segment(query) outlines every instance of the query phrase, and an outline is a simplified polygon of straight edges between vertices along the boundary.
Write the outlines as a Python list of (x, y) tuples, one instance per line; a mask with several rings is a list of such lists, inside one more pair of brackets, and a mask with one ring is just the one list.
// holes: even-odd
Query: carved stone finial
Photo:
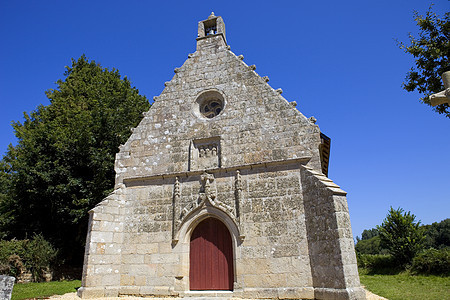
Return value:
[(240, 204), (242, 200), (242, 184), (241, 175), (239, 170), (236, 170), (235, 181), (235, 206), (236, 216), (239, 223), (240, 217)]
[(237, 191), (241, 191), (242, 189), (241, 175), (239, 170), (236, 171), (235, 183), (235, 187)]
[(175, 239), (175, 237), (177, 229), (178, 228), (180, 223), (176, 216), (177, 216), (177, 207), (179, 203), (181, 196), (180, 186), (179, 177), (176, 177), (175, 180), (173, 192), (172, 207), (172, 242), (174, 246), (177, 242), (179, 241)]
[(317, 120), (314, 116), (311, 116), (308, 120), (313, 124), (315, 124)]
[(239, 55), (238, 58), (238, 59), (243, 60), (244, 58), (244, 56), (243, 55)]
[(292, 101), (291, 103), (290, 101), (291, 106), (296, 107), (297, 106), (297, 102), (296, 101)]
[(210, 19), (215, 17), (215, 16), (214, 12), (211, 12), (210, 16), (207, 18)]
[(181, 68), (175, 68), (174, 71), (174, 73), (179, 73), (180, 69)]
[(179, 197), (181, 196), (180, 187), (179, 177), (176, 177), (174, 185), (174, 198)]
[(252, 65), (248, 67), (251, 69), (252, 70), (256, 70), (256, 65)]
[(284, 91), (280, 88), (276, 89), (276, 91), (278, 94), (282, 94), (283, 92)]
[(164, 85), (167, 87), (169, 84), (169, 82), (165, 82)]
[(269, 82), (269, 77), (267, 76), (265, 76), (261, 78), (266, 82)]

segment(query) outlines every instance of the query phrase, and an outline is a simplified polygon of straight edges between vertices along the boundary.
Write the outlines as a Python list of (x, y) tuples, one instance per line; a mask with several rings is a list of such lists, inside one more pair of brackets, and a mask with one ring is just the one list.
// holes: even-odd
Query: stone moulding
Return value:
[[(310, 156), (306, 156), (302, 157), (290, 159), (256, 163), (250, 164), (246, 164), (235, 166), (216, 168), (204, 170), (198, 170), (182, 172), (177, 172), (161, 174), (151, 175), (153, 176), (132, 177), (124, 178), (123, 182), (126, 187), (136, 187), (143, 186), (148, 184), (147, 182), (157, 179), (178, 178), (194, 176), (203, 174), (206, 170), (209, 174), (222, 173), (234, 172), (238, 170), (251, 169), (265, 167), (278, 166), (291, 164), (295, 163), (299, 163), (305, 165), (308, 163), (311, 158)], [(316, 173), (320, 174), (326, 178), (322, 173)]]
[(330, 179), (323, 174), (307, 166), (303, 166), (307, 171), (308, 172), (322, 184), (328, 188), (335, 195), (339, 195), (346, 196), (347, 194), (348, 193), (343, 190), (339, 188), (341, 187), (336, 184)]

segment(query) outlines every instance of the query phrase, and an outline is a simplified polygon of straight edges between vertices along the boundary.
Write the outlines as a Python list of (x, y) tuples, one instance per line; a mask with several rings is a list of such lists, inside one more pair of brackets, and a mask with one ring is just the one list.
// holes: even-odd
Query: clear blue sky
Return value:
[[(256, 64), (259, 75), (269, 76), (271, 87), (283, 89), (285, 99), (298, 102), (297, 108), (307, 117), (315, 116), (322, 131), (332, 138), (329, 177), (347, 191), (354, 236), (381, 223), (390, 206), (403, 208), (414, 213), (425, 225), (450, 217), (450, 119), (438, 114), (419, 102), (418, 93), (408, 93), (401, 88), (406, 73), (413, 64), (413, 58), (399, 50), (394, 39), (406, 41), (408, 32), (416, 32), (417, 28), (413, 19), (413, 10), (425, 13), (431, 3), (423, 0), (337, 1), (104, 1), (0, 1), (0, 143), (0, 154), (4, 154), (9, 143), (16, 143), (10, 122), (23, 119), (23, 112), (33, 110), (40, 104), (49, 104), (44, 91), (55, 87), (55, 81), (63, 77), (64, 67), (83, 54), (105, 67), (118, 69), (149, 99), (161, 93), (165, 82), (172, 78), (174, 68), (179, 67), (195, 49), (197, 22), (206, 18), (213, 11), (224, 18), (228, 41), (234, 54), (243, 54), (248, 65)], [(441, 15), (450, 9), (450, 1), (435, 0), (434, 11)]]

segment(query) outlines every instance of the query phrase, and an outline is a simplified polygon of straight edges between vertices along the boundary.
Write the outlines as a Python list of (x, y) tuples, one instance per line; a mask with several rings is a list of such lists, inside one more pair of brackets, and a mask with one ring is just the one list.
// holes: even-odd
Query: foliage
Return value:
[(356, 243), (355, 248), (356, 252), (360, 254), (373, 254), (371, 255), (380, 254), (386, 254), (388, 253), (387, 249), (381, 247), (381, 240), (379, 235), (378, 235), (368, 239), (364, 239), (360, 240)]
[(425, 233), (424, 231), (425, 237), (425, 247), (430, 248), (441, 249), (446, 247), (450, 247), (450, 219), (448, 218), (439, 222), (435, 222), (430, 225), (424, 225)]
[[(387, 222), (390, 224), (389, 231), (391, 235), (390, 239), (399, 243), (395, 247), (405, 252), (412, 247), (416, 254), (410, 253), (411, 261), (406, 263), (404, 262), (399, 264), (399, 260), (390, 255), (384, 255), (389, 253), (394, 254), (388, 251), (386, 242), (383, 246), (381, 240), (381, 236), (386, 235), (386, 231), (379, 226), (380, 230), (375, 229), (363, 230), (362, 239), (357, 238), (355, 249), (357, 256), (358, 266), (371, 274), (396, 274), (406, 268), (417, 274), (422, 274), (449, 275), (450, 269), (450, 219), (446, 219), (440, 222), (435, 222), (430, 225), (422, 225), (414, 222), (415, 217), (409, 213), (403, 213), (402, 209), (393, 210), (391, 207), (388, 217), (384, 221), (382, 226), (387, 226)], [(409, 243), (416, 234), (416, 240), (423, 241), (423, 245), (417, 244), (413, 247)], [(421, 252), (418, 252), (420, 248), (427, 249)], [(406, 265), (412, 263), (411, 268)], [(413, 235), (411, 231), (417, 231)], [(401, 245), (402, 241), (406, 245)], [(381, 231), (382, 235), (378, 235)], [(424, 236), (420, 236), (422, 232)]]
[(20, 240), (0, 241), (0, 261), (2, 268), (2, 273), (6, 273), (12, 276), (18, 277), (25, 272), (31, 272), (34, 281), (40, 281), (44, 279), (44, 272), (48, 270), (55, 259), (58, 251), (48, 242), (44, 239), (42, 235), (35, 235), (32, 239)]
[(376, 294), (391, 300), (400, 300), (409, 299), (413, 300), (434, 299), (448, 299), (449, 297), (450, 282), (448, 277), (430, 276), (426, 276), (420, 275), (412, 276), (406, 272), (394, 275), (371, 275), (365, 274), (364, 270), (360, 270), (360, 281), (367, 289)]
[[(424, 225), (420, 226), (423, 228), (425, 238), (424, 243), (424, 249), (432, 248), (437, 249), (442, 249), (450, 246), (450, 219), (446, 219), (439, 222), (435, 222), (430, 225)], [(357, 243), (356, 241), (355, 248), (356, 252), (362, 254), (388, 254), (387, 249), (382, 248), (380, 244), (380, 239), (378, 230), (375, 228), (367, 230), (364, 230), (362, 234), (362, 238), (356, 237)]]
[(412, 264), (411, 270), (416, 273), (426, 274), (443, 275), (450, 276), (450, 248), (446, 248), (438, 250), (434, 249), (428, 249), (414, 257)]
[(379, 235), (379, 232), (377, 228), (371, 228), (373, 229), (365, 230), (362, 233), (361, 241), (362, 240), (366, 240), (370, 239)]
[(10, 167), (3, 158), (0, 162), (0, 239), (4, 239), (11, 235), (8, 231), (8, 226), (12, 221), (14, 217), (13, 211), (8, 211), (12, 206), (10, 193), (11, 191), (11, 169)]
[(118, 70), (108, 70), (93, 61), (89, 62), (84, 55), (77, 60), (72, 60), (72, 67), (66, 67), (65, 79), (57, 81), (58, 88), (46, 92), (51, 104), (47, 106), (39, 105), (35, 111), (24, 113), (24, 122), (13, 122), (13, 127), (18, 141), (16, 146), (10, 145), (0, 164), (0, 185), (3, 191), (0, 195), (0, 237), (23, 239), (35, 233), (42, 233), (44, 237), (62, 251), (62, 257), (75, 264), (81, 264), (88, 221), (88, 211), (108, 195), (114, 184), (114, 159), (119, 145), (125, 143), (130, 135), (130, 129), (138, 124), (142, 117), (142, 112), (148, 110), (150, 105), (147, 99), (134, 88), (126, 77), (122, 79)]
[[(446, 71), (450, 71), (450, 12), (446, 12), (442, 18), (432, 12), (430, 7), (425, 16), (420, 15), (415, 10), (414, 18), (419, 28), (418, 37), (414, 37), (410, 32), (409, 39), (410, 44), (406, 46), (403, 42), (398, 42), (399, 47), (407, 53), (411, 54), (415, 59), (415, 66), (407, 74), (405, 83), (403, 83), (403, 88), (408, 92), (416, 90), (425, 96), (421, 100), (428, 105), (431, 105), (429, 99), (429, 95), (445, 90), (441, 78), (441, 74)], [(433, 109), (439, 113), (444, 114), (450, 119), (450, 109), (448, 104), (441, 104)]]
[(77, 288), (81, 286), (81, 280), (74, 280), (72, 281), (58, 281), (37, 283), (33, 283), (15, 284), (13, 290), (11, 299), (14, 300), (29, 299), (38, 298), (42, 298), (54, 295), (63, 295), (63, 294), (75, 292)]
[(381, 254), (357, 254), (357, 261), (358, 267), (364, 269), (371, 274), (395, 274), (403, 270), (395, 267), (394, 259), (391, 255)]
[(422, 228), (420, 226), (420, 221), (415, 223), (415, 216), (409, 212), (405, 213), (402, 208), (394, 209), (391, 207), (389, 212), (381, 226), (377, 226), (380, 233), (380, 245), (388, 250), (393, 257), (396, 263), (403, 266), (410, 264), (413, 258), (422, 248), (424, 237)]
[(374, 228), (370, 229), (365, 229), (362, 233), (361, 237), (360, 239), (357, 235), (356, 237), (356, 241), (358, 242), (362, 240), (367, 240), (379, 235), (378, 229), (377, 228)]

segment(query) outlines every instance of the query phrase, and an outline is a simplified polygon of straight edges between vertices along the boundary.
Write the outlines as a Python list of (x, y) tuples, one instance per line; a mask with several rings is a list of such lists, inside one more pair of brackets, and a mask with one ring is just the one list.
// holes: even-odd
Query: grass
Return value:
[(72, 281), (57, 281), (37, 283), (31, 283), (15, 284), (13, 289), (12, 296), (12, 300), (16, 300), (32, 298), (43, 298), (48, 297), (54, 295), (61, 295), (67, 293), (75, 292), (77, 288), (81, 286), (81, 280), (74, 280)]
[(409, 299), (414, 300), (432, 299), (441, 300), (450, 300), (450, 277), (415, 275), (411, 275), (407, 272), (403, 272), (395, 275), (388, 275), (368, 274), (366, 270), (360, 269), (360, 280), (362, 285), (372, 292), (378, 295), (386, 298), (390, 300), (405, 300)]
[[(361, 282), (367, 289), (376, 294), (392, 300), (405, 300), (409, 299), (414, 300), (432, 299), (441, 300), (450, 300), (450, 277), (431, 276), (415, 275), (413, 276), (406, 272), (392, 275), (387, 275), (369, 274), (365, 269), (359, 269)], [(43, 298), (54, 295), (61, 295), (67, 293), (74, 292), (81, 284), (80, 280), (72, 281), (58, 281), (39, 283), (32, 283), (18, 284), (14, 285), (12, 296), (12, 300), (18, 300), (30, 298)]]

